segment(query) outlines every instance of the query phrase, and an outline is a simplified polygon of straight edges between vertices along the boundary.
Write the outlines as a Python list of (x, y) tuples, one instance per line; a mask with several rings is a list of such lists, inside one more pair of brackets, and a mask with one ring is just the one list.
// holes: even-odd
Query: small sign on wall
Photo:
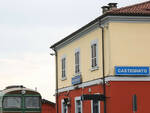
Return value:
[(72, 77), (72, 85), (75, 85), (81, 83), (81, 75), (76, 75), (78, 76)]
[(150, 75), (150, 67), (146, 66), (115, 66), (115, 75), (146, 75), (146, 76)]

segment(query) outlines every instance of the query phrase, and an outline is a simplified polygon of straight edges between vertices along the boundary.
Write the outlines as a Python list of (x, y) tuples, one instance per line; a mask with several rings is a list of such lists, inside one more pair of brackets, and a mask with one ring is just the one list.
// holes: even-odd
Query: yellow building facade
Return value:
[[(102, 53), (100, 52), (101, 50), (101, 30), (98, 28), (95, 29), (89, 33), (85, 34), (81, 37), (73, 42), (67, 45), (63, 48), (59, 50), (58, 51), (58, 78), (59, 88), (70, 86), (71, 86), (71, 78), (75, 76), (76, 76), (75, 71), (75, 49), (78, 49), (79, 47), (80, 53), (80, 73), (82, 77), (82, 82), (84, 82), (88, 81), (102, 77), (102, 61), (101, 57)], [(96, 40), (98, 43), (98, 69), (94, 70), (91, 69), (91, 42)], [(61, 73), (61, 59), (64, 54), (66, 57), (66, 79), (64, 80), (62, 80)]]
[[(104, 47), (105, 59), (105, 76), (113, 76), (115, 75), (114, 68), (116, 66), (149, 66), (149, 62), (146, 61), (148, 61), (150, 57), (150, 53), (148, 51), (150, 47), (150, 38), (149, 34), (150, 30), (150, 22), (137, 22), (133, 23), (129, 22), (111, 22), (110, 20), (110, 22), (104, 25), (104, 43), (105, 49)], [(80, 51), (80, 65), (81, 71), (80, 73), (82, 77), (82, 82), (85, 82), (96, 79), (101, 78), (103, 73), (102, 70), (103, 66), (102, 65), (102, 30), (100, 27), (96, 26), (96, 27), (89, 32), (88, 32), (84, 34), (80, 37), (72, 42), (66, 44), (63, 48), (59, 48), (57, 52), (58, 52), (58, 83), (59, 83), (58, 87), (61, 88), (69, 86), (71, 86), (71, 78), (75, 76), (75, 49), (79, 49)], [(98, 68), (94, 70), (91, 69), (91, 42), (93, 41), (97, 41), (98, 45)], [(61, 58), (66, 55), (66, 79), (62, 81), (61, 72)]]

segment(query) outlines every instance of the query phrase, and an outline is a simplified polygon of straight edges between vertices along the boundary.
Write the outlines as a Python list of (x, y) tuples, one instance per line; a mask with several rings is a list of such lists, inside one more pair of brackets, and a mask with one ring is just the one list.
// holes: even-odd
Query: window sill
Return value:
[(60, 79), (63, 81), (67, 79), (67, 78), (68, 77), (64, 77)]
[(100, 68), (97, 66), (93, 67), (92, 66), (91, 71), (99, 70), (98, 69)]
[(75, 76), (81, 75), (81, 72), (77, 72), (79, 73), (75, 73), (74, 77)]

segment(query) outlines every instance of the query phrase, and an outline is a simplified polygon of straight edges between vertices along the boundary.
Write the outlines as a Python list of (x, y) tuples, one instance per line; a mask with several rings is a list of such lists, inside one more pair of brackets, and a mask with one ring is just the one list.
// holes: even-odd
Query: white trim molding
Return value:
[(76, 86), (71, 86), (63, 88), (58, 89), (58, 93), (64, 92), (67, 91), (74, 90), (76, 87), (81, 88), (90, 86), (100, 84), (102, 84), (103, 80), (102, 82), (102, 79), (97, 79), (95, 80), (90, 81), (86, 82), (85, 82)]
[(120, 76), (116, 77), (118, 76), (112, 76), (110, 77), (106, 77), (105, 80), (106, 82), (111, 81), (150, 81), (150, 77), (144, 76), (145, 77), (141, 76), (137, 77), (139, 76), (132, 77)]
[(140, 16), (107, 16), (101, 19), (103, 27), (106, 23), (107, 24), (111, 22), (120, 22), (133, 23), (142, 23), (140, 22), (145, 23), (150, 23), (150, 17)]
[(75, 48), (75, 53), (78, 52), (80, 52), (80, 48)]
[[(134, 77), (129, 77), (117, 76), (113, 75), (115, 76), (111, 76), (105, 77), (105, 81), (107, 82), (112, 81), (149, 81), (150, 83), (150, 77), (144, 76), (146, 77), (136, 77), (138, 76)], [(103, 82), (102, 78), (101, 78), (94, 80), (82, 83), (76, 86), (71, 86), (63, 88), (58, 89), (58, 93), (59, 93), (72, 90), (76, 89), (78, 86), (78, 88), (82, 88), (94, 85), (102, 84)]]

